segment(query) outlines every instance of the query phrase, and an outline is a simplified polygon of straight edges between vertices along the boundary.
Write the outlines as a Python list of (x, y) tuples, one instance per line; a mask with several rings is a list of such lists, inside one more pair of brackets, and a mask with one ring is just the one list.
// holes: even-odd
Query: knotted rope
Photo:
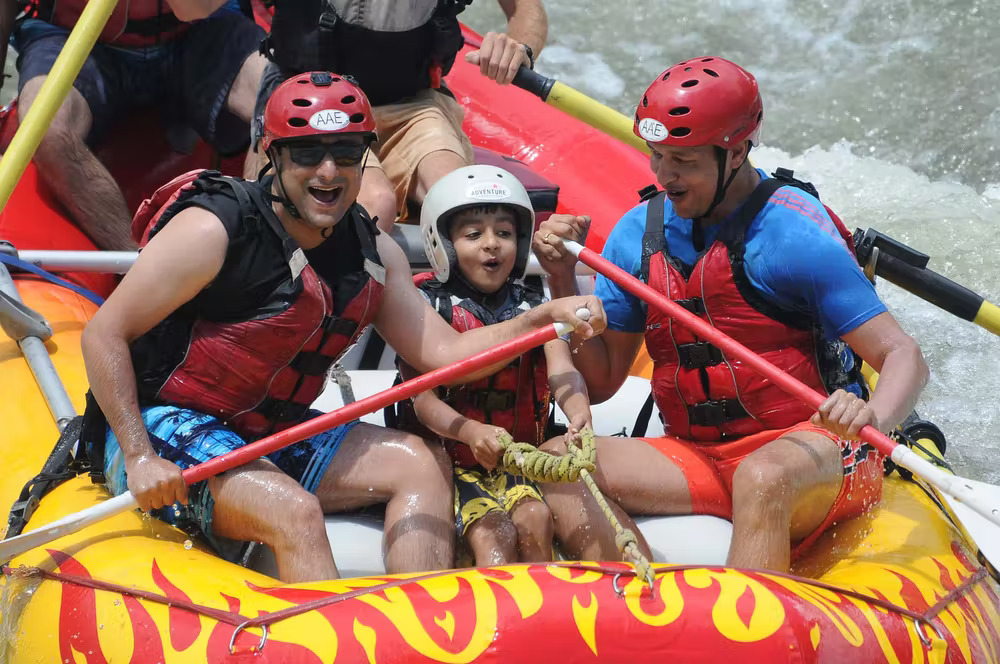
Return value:
[(596, 468), (596, 441), (594, 431), (588, 427), (578, 434), (579, 446), (567, 444), (568, 453), (560, 457), (540, 450), (529, 444), (515, 442), (507, 432), (499, 435), (497, 439), (504, 451), (501, 464), (504, 470), (512, 474), (520, 474), (532, 481), (547, 483), (564, 483), (582, 480), (615, 531), (615, 542), (618, 549), (635, 567), (637, 576), (644, 578), (651, 587), (653, 583), (653, 571), (649, 562), (640, 550), (636, 535), (629, 529), (622, 526), (591, 475)]

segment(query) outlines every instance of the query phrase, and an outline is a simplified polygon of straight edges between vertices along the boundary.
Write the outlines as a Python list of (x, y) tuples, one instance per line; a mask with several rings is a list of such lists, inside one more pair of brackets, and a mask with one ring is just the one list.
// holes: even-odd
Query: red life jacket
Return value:
[[(825, 342), (815, 321), (807, 315), (787, 311), (764, 299), (753, 287), (743, 268), (745, 232), (775, 191), (785, 185), (799, 186), (788, 178), (764, 179), (739, 211), (720, 231), (719, 237), (690, 270), (669, 254), (664, 231), (662, 192), (648, 202), (641, 274), (649, 285), (812, 388), (825, 393), (858, 383), (860, 362), (857, 357), (851, 370), (844, 369), (839, 359), (849, 350), (842, 341)], [(811, 417), (813, 410), (701, 338), (652, 307), (647, 309), (645, 343), (653, 363), (652, 392), (668, 433), (685, 439), (715, 442), (793, 425)], [(839, 219), (831, 214), (843, 237), (850, 238)]]
[[(132, 352), (142, 399), (186, 407), (218, 417), (242, 436), (252, 440), (297, 423), (322, 391), (329, 368), (354, 343), (377, 312), (383, 295), (384, 272), (375, 247), (375, 226), (356, 204), (341, 223), (350, 223), (363, 257), (364, 270), (349, 274), (335, 284), (327, 284), (307, 261), (303, 252), (283, 228), (261, 186), (208, 171), (185, 174), (159, 190), (138, 212), (132, 226), (134, 235), (149, 239), (196, 196), (231, 190), (239, 202), (242, 223), (251, 225), (250, 246), (243, 246), (239, 257), (231, 245), (218, 280), (225, 274), (227, 283), (255, 283), (258, 291), (273, 294), (246, 304), (235, 316), (231, 312), (213, 321), (207, 311), (191, 312), (181, 308), (133, 344)], [(289, 270), (261, 288), (253, 259), (266, 242), (279, 247)], [(157, 208), (153, 201), (166, 201)]]
[[(515, 441), (540, 445), (544, 440), (551, 396), (543, 348), (536, 348), (515, 360), (493, 375), (447, 390), (442, 399), (458, 412), (472, 420), (501, 427), (510, 433)], [(461, 332), (508, 320), (543, 302), (542, 294), (517, 284), (510, 284), (508, 300), (500, 310), (492, 311), (472, 299), (455, 296), (429, 272), (414, 276), (415, 283), (428, 298), (432, 305), (453, 328)], [(479, 465), (469, 446), (455, 441), (443, 441), (456, 466), (467, 467)], [(416, 420), (409, 403), (405, 401), (404, 407), (411, 411), (400, 415), (402, 421)]]
[[(155, 45), (173, 40), (188, 28), (189, 24), (181, 21), (175, 16), (165, 0), (120, 0), (98, 38), (99, 42), (112, 44), (125, 47), (139, 47)], [(88, 0), (39, 0), (36, 5), (37, 17), (45, 21), (71, 30), (77, 23)]]

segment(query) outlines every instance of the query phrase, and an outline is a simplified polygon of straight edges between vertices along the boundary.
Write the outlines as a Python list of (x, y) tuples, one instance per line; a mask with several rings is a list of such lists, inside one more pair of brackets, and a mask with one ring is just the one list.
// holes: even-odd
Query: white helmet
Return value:
[(457, 258), (447, 225), (454, 213), (463, 209), (488, 205), (503, 205), (512, 207), (516, 215), (517, 246), (515, 263), (510, 276), (515, 279), (523, 277), (529, 257), (531, 238), (534, 228), (534, 211), (526, 190), (514, 175), (496, 166), (482, 165), (473, 165), (460, 168), (446, 175), (435, 183), (427, 193), (422, 205), (420, 223), (425, 252), (433, 268), (436, 278), (443, 283), (448, 281)]

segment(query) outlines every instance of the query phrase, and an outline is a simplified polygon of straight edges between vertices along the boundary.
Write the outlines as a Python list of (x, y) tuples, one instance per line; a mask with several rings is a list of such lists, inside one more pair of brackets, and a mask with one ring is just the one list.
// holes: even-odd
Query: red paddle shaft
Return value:
[(500, 361), (518, 356), (528, 350), (573, 330), (569, 324), (557, 323), (536, 330), (455, 363), (424, 374), (388, 389), (249, 444), (236, 450), (189, 468), (183, 472), (184, 480), (189, 485), (225, 471), (242, 465), (314, 435), (351, 421), (357, 418), (451, 381), (456, 380)]
[[(593, 251), (574, 242), (567, 242), (563, 244), (584, 263), (616, 284), (676, 320), (698, 336), (710, 342), (724, 352), (746, 364), (759, 374), (771, 381), (788, 394), (798, 398), (814, 409), (818, 409), (826, 397), (774, 365), (662, 294)], [(859, 433), (859, 437), (886, 455), (891, 455), (898, 444), (868, 424)]]

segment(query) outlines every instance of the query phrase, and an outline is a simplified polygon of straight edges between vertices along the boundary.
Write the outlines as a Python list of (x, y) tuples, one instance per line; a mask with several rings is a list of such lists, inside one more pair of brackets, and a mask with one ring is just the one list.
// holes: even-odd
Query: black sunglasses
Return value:
[(366, 143), (360, 143), (352, 141), (340, 141), (329, 143), (316, 141), (314, 142), (301, 142), (288, 144), (289, 157), (297, 165), (305, 167), (314, 167), (320, 164), (328, 153), (338, 167), (352, 167), (360, 164), (368, 147)]

